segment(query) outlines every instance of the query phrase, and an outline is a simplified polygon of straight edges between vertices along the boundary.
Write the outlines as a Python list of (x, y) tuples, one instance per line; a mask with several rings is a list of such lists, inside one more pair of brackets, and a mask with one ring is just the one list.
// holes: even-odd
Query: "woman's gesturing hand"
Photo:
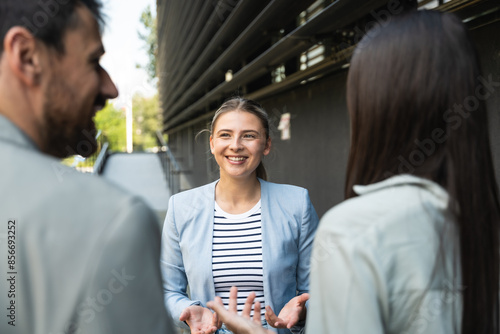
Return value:
[[(207, 306), (214, 310), (218, 315), (219, 319), (224, 323), (229, 330), (236, 334), (273, 334), (273, 332), (267, 330), (262, 327), (261, 320), (261, 313), (260, 304), (257, 300), (254, 304), (255, 293), (252, 293), (247, 297), (241, 317), (237, 313), (237, 288), (233, 286), (230, 291), (229, 310), (226, 310), (220, 298), (216, 296), (215, 301), (208, 302)], [(252, 308), (252, 303), (254, 312), (253, 319), (251, 320), (250, 316)]]
[(270, 306), (266, 306), (266, 311), (265, 316), (267, 323), (273, 327), (278, 328), (287, 328), (289, 329), (295, 325), (300, 321), (306, 319), (307, 309), (305, 305), (309, 297), (309, 293), (305, 293), (291, 299), (283, 308), (277, 317)]
[(196, 305), (192, 305), (184, 309), (179, 318), (180, 321), (186, 321), (190, 329), (192, 334), (210, 334), (215, 332), (221, 326), (218, 322), (218, 318), (216, 313), (213, 313), (208, 309), (204, 307)]

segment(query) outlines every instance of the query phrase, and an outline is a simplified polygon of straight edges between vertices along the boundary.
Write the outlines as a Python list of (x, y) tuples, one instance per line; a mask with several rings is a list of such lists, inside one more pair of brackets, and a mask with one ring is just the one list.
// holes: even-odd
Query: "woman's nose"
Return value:
[(230, 148), (234, 150), (238, 150), (242, 148), (241, 138), (240, 138), (236, 136), (231, 140)]

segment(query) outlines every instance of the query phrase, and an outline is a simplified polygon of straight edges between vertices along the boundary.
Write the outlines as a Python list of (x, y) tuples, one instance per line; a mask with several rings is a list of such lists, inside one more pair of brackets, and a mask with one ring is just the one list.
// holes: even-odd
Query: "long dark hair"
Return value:
[[(245, 99), (241, 97), (232, 97), (224, 102), (219, 108), (216, 112), (214, 116), (210, 125), (210, 134), (213, 135), (213, 129), (217, 120), (219, 116), (227, 112), (234, 111), (238, 110), (250, 113), (258, 117), (261, 122), (266, 134), (266, 142), (270, 136), (270, 132), (269, 119), (268, 115), (262, 106), (256, 102), (252, 100)], [(267, 180), (267, 172), (262, 162), (262, 160), (256, 169), (256, 176), (264, 180)]]
[(381, 181), (393, 175), (407, 173), (433, 180), (447, 190), (450, 197), (449, 210), (454, 215), (460, 238), (460, 256), (463, 291), (462, 333), (499, 333), (499, 225), (500, 213), (497, 184), (495, 178), (490, 148), (486, 107), (484, 101), (491, 93), (486, 88), (481, 74), (475, 49), (462, 22), (452, 14), (427, 11), (414, 11), (378, 27), (367, 34), (358, 46), (353, 57), (347, 83), (347, 100), (351, 121), (351, 146), (348, 161), (345, 192), (347, 199), (356, 195), (352, 189), (354, 184), (369, 184)]

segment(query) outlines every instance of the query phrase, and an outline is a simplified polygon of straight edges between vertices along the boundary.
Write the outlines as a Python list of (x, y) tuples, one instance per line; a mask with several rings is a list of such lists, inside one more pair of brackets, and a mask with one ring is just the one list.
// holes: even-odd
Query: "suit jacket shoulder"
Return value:
[[(70, 332), (78, 328), (83, 333), (135, 333), (141, 331), (156, 333), (165, 332), (167, 325), (161, 294), (161, 280), (158, 264), (159, 260), (160, 234), (155, 215), (142, 200), (95, 176), (81, 174), (32, 148), (12, 143), (7, 140), (0, 140), (0, 155), (6, 159), (0, 166), (0, 186), (9, 193), (0, 202), (0, 220), (15, 219), (17, 226), (16, 243), (17, 265), (21, 268), (17, 281), (17, 311), (22, 319), (16, 326), (17, 333), (55, 333)], [(0, 326), (0, 333), (9, 333), (2, 322)], [(1, 290), (5, 290), (5, 283), (0, 283)], [(0, 269), (5, 264), (0, 259)]]

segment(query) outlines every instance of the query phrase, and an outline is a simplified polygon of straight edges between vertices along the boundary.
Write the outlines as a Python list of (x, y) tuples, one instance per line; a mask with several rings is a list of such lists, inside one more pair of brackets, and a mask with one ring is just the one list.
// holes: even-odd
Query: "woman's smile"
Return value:
[(247, 157), (239, 156), (227, 156), (226, 158), (228, 159), (230, 163), (235, 164), (237, 165), (242, 164), (246, 161)]

